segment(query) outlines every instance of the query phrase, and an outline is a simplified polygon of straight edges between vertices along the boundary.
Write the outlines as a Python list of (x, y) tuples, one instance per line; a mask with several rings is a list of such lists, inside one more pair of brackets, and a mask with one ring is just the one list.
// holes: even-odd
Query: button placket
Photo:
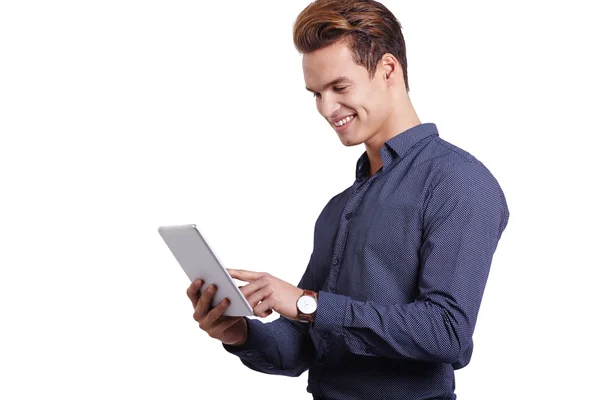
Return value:
[(331, 262), (332, 267), (327, 280), (324, 286), (324, 290), (334, 293), (336, 293), (337, 281), (339, 276), (339, 272), (343, 258), (346, 243), (351, 224), (357, 210), (360, 205), (365, 194), (378, 174), (377, 173), (365, 182), (361, 183), (356, 183), (355, 189), (345, 205), (338, 229), (334, 246), (333, 256)]

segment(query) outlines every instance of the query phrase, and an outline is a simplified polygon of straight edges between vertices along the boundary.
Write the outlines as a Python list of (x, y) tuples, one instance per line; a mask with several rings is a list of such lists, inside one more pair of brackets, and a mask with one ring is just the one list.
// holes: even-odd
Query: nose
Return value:
[(323, 94), (319, 104), (319, 111), (321, 115), (327, 119), (329, 119), (333, 114), (339, 110), (340, 106), (333, 96), (327, 96)]

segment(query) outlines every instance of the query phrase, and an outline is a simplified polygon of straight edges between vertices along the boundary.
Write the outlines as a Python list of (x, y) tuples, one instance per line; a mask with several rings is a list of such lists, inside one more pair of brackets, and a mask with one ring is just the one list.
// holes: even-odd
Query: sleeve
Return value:
[[(308, 332), (310, 324), (290, 320), (284, 317), (280, 317), (266, 324), (255, 318), (246, 318), (248, 325), (248, 338), (245, 344), (241, 346), (235, 346), (223, 345), (228, 352), (239, 357), (242, 363), (253, 370), (269, 374), (291, 376), (299, 376), (308, 369), (315, 357), (315, 349), (311, 338)], [(306, 270), (298, 285), (299, 288), (318, 291), (322, 285), (313, 260), (317, 237), (317, 229), (323, 218), (330, 213), (330, 209), (347, 192), (343, 192), (331, 198), (319, 215), (314, 227), (313, 251)]]
[(252, 370), (269, 374), (295, 377), (299, 376), (308, 369), (314, 353), (311, 342), (305, 327), (301, 326), (299, 322), (288, 320), (282, 316), (272, 322), (264, 323), (257, 319), (247, 318), (248, 326), (248, 341), (243, 345), (238, 347), (223, 345), (227, 351), (239, 357), (242, 363)]
[[(242, 363), (252, 370), (268, 374), (290, 376), (299, 376), (307, 370), (314, 357), (314, 347), (308, 333), (308, 324), (290, 320), (282, 316), (270, 322), (264, 323), (258, 319), (246, 318), (248, 325), (248, 338), (245, 344), (238, 346), (222, 345), (228, 352), (239, 357)], [(310, 289), (312, 280), (311, 261), (309, 265), (298, 286), (298, 287)]]
[(420, 271), (418, 287), (418, 295), (412, 303), (384, 305), (368, 301), (356, 301), (346, 296), (319, 291), (319, 305), (314, 330), (325, 331), (338, 338), (347, 350), (358, 355), (374, 355), (390, 358), (404, 358), (423, 361), (449, 363), (459, 368), (467, 364), (472, 350), (472, 335), (494, 253), (501, 235), (507, 224), (509, 213), (504, 196), (496, 180), (481, 163), (473, 161), (454, 167), (429, 193), (423, 207), (423, 237), (420, 252)]

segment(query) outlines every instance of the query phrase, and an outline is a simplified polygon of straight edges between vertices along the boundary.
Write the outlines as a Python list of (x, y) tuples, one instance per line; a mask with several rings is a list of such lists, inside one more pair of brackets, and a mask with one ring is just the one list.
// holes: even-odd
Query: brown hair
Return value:
[(406, 90), (409, 90), (407, 71), (406, 49), (400, 23), (390, 11), (382, 4), (373, 0), (316, 0), (309, 4), (298, 16), (293, 27), (293, 38), (296, 49), (303, 54), (312, 52), (328, 46), (339, 40), (346, 40), (353, 55), (354, 61), (368, 70), (371, 80), (374, 75), (378, 64), (384, 54), (389, 53), (395, 56), (402, 67)]

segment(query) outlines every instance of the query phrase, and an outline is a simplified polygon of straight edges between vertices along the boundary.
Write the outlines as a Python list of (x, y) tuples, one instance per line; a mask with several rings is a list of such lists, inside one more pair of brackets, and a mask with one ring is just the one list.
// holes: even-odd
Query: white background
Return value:
[[(308, 1), (118, 1), (0, 1), (0, 398), (123, 399), (206, 398), (209, 392), (253, 399), (308, 399), (305, 374), (298, 379), (264, 375), (249, 370), (196, 327), (185, 291), (189, 283), (155, 229), (161, 224), (198, 223), (227, 267), (266, 271), (296, 284), (310, 257), (314, 221), (327, 201), (353, 182), (355, 161), (364, 147), (345, 148), (318, 114), (311, 96), (304, 88), (300, 55), (293, 49), (292, 22)], [(411, 97), (422, 122), (437, 123), (441, 137), (469, 151), (486, 164), (502, 184), (512, 215), (495, 257), (475, 333), (475, 351), (470, 365), (456, 373), (458, 399), (573, 399), (598, 397), (598, 259), (598, 163), (598, 29), (592, 1), (412, 2), (385, 1), (404, 26)]]

